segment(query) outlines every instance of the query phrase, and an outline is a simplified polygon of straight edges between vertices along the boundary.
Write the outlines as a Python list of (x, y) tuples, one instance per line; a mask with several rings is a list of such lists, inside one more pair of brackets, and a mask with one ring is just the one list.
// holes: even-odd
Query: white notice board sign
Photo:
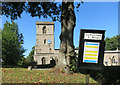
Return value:
[(98, 58), (99, 54), (98, 56), (99, 52), (99, 48), (100, 44), (99, 42), (89, 42), (85, 41), (84, 44), (84, 48), (83, 59), (83, 63), (98, 63)]
[(95, 40), (102, 40), (102, 34), (96, 33), (85, 33), (84, 35), (84, 39)]

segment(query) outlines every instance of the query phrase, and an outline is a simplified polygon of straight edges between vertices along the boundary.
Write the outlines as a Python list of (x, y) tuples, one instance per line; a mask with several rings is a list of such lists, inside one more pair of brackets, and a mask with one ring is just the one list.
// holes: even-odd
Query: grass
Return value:
[[(2, 83), (85, 83), (85, 78), (86, 76), (80, 73), (75, 73), (68, 75), (64, 73), (63, 72), (63, 71), (57, 69), (57, 70), (54, 68), (50, 70), (29, 70), (26, 68), (2, 68)], [(91, 78), (90, 77), (90, 81), (88, 82), (93, 83), (97, 83), (96, 81)]]

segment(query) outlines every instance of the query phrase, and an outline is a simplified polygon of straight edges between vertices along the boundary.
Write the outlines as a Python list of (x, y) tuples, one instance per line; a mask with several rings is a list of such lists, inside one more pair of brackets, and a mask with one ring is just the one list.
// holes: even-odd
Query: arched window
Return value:
[(112, 59), (112, 63), (115, 63), (115, 57), (113, 55)]
[(44, 57), (40, 60), (42, 61), (42, 65), (45, 65), (46, 64), (45, 57)]
[(46, 44), (46, 39), (44, 39), (44, 44)]
[(42, 30), (43, 30), (43, 34), (47, 33), (46, 32), (46, 26), (44, 26)]

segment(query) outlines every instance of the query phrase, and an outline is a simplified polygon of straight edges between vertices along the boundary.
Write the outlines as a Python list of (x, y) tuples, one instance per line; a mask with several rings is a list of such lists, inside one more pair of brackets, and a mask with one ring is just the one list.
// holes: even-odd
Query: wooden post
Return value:
[(85, 85), (89, 85), (89, 84), (90, 72), (91, 71), (87, 70), (85, 83), (87, 84)]

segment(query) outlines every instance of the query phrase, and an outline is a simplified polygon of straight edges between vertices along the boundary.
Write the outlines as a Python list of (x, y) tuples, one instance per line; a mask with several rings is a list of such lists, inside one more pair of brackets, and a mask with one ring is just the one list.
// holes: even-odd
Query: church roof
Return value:
[(36, 22), (36, 26), (38, 24), (54, 24), (54, 22)]

